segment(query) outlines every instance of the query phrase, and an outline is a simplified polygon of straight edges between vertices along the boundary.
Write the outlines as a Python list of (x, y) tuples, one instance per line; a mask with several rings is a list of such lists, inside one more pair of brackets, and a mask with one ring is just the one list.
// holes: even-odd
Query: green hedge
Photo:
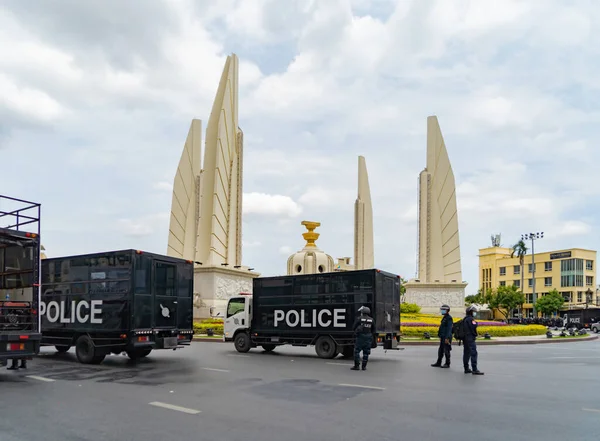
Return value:
[(223, 327), (223, 320), (207, 319), (209, 320), (204, 320), (200, 322), (196, 322), (193, 324), (194, 334), (206, 334), (208, 329), (212, 328), (215, 335), (223, 335), (224, 330)]
[(417, 314), (421, 311), (421, 307), (414, 303), (401, 303), (400, 306), (400, 312), (403, 314)]
[[(478, 326), (478, 334), (482, 337), (485, 333), (489, 333), (492, 337), (530, 336), (543, 335), (547, 332), (547, 327), (540, 325), (509, 325), (505, 326)], [(405, 327), (401, 326), (401, 335), (407, 337), (422, 337), (424, 332), (429, 332), (433, 337), (437, 336), (438, 326), (424, 327)]]

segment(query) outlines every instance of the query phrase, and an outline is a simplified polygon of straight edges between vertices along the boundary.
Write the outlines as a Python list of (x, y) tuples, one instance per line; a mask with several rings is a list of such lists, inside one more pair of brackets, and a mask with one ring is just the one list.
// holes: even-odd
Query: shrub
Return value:
[[(401, 325), (407, 327), (430, 327), (437, 324), (439, 323), (423, 322), (407, 322), (406, 320), (402, 320)], [(477, 322), (480, 327), (483, 326), (507, 326), (506, 324), (501, 322), (477, 321)]]
[(418, 314), (420, 312), (421, 308), (417, 304), (413, 303), (401, 303), (400, 308), (401, 315), (403, 313), (411, 314), (410, 313), (414, 314)]
[(215, 335), (223, 335), (224, 330), (223, 329), (223, 325), (222, 321), (220, 322), (207, 322), (203, 321), (199, 323), (197, 322), (193, 323), (194, 334), (206, 334), (208, 329), (212, 328)]
[[(485, 333), (489, 333), (492, 337), (530, 336), (539, 335), (544, 335), (547, 330), (545, 326), (539, 325), (507, 325), (505, 326), (478, 326), (478, 334), (482, 337)], [(434, 326), (413, 327), (401, 325), (401, 335), (407, 337), (421, 337), (425, 331), (433, 335), (437, 334), (438, 327)]]

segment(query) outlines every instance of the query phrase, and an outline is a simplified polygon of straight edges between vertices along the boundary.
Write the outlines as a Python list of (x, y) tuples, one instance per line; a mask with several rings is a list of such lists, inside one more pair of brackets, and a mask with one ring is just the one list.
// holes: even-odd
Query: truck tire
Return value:
[(128, 351), (126, 352), (129, 358), (133, 360), (143, 358), (147, 356), (151, 353), (152, 349), (151, 348), (147, 348), (145, 349), (139, 349)]
[(354, 347), (350, 345), (348, 345), (342, 347), (342, 354), (343, 358), (352, 358), (354, 353)]
[(317, 354), (320, 358), (331, 359), (335, 357), (338, 353), (337, 345), (336, 344), (331, 337), (327, 336), (322, 336), (317, 339), (315, 345), (315, 349)]
[(106, 355), (97, 355), (95, 349), (94, 343), (90, 337), (86, 335), (82, 335), (77, 339), (76, 346), (76, 355), (79, 362), (83, 364), (97, 364), (101, 363), (104, 359)]
[(265, 352), (271, 352), (275, 349), (276, 345), (270, 344), (263, 344), (261, 346)]
[(56, 349), (58, 353), (65, 353), (69, 351), (70, 347), (71, 346), (65, 345), (56, 345), (55, 348)]
[(249, 351), (251, 347), (251, 341), (249, 335), (245, 332), (240, 332), (235, 336), (234, 341), (234, 345), (237, 351), (243, 353), (245, 353)]

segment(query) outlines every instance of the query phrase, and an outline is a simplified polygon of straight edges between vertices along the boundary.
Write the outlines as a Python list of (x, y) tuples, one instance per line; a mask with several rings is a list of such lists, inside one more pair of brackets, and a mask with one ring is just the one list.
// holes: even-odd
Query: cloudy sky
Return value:
[(43, 203), (43, 236), (49, 257), (130, 247), (166, 253), (172, 181), (192, 117), (207, 121), (226, 55), (234, 51), (240, 58), (240, 125), (245, 132), (244, 209), (244, 262), (265, 275), (284, 274), (287, 255), (303, 246), (301, 220), (321, 221), (319, 246), (335, 258), (353, 254), (353, 204), (356, 197), (357, 155), (366, 156), (374, 207), (376, 266), (409, 277), (415, 276), (417, 176), (425, 164), (426, 116), (437, 114), (456, 176), (464, 280), (469, 281), (468, 294), (478, 289), (477, 249), (489, 245), (491, 233), (501, 233), (505, 246), (514, 243), (523, 232), (544, 231), (547, 237), (537, 245), (544, 250), (572, 247), (600, 248), (597, 232), (600, 150), (593, 147), (600, 134), (599, 36), (600, 10), (594, 1), (540, 1), (239, 0), (197, 1), (121, 0), (2, 1), (0, 21), (0, 193)]

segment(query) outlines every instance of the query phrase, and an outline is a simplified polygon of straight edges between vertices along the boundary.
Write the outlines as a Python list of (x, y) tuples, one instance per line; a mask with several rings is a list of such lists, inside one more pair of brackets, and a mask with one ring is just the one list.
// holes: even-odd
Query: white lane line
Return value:
[(250, 356), (249, 355), (235, 354), (227, 354), (227, 356), (234, 357), (239, 357), (250, 358)]
[(600, 409), (594, 409), (586, 408), (582, 408), (583, 411), (594, 412), (600, 413)]
[(150, 402), (149, 405), (177, 411), (189, 414), (197, 414), (201, 413), (201, 411), (193, 409), (178, 406), (166, 403), (160, 402)]
[(598, 356), (561, 356), (557, 357), (547, 357), (547, 359), (600, 359), (600, 357)]
[(379, 390), (385, 390), (385, 388), (377, 387), (373, 386), (369, 386), (352, 384), (337, 384), (340, 386), (350, 387), (361, 388)]
[(348, 363), (344, 363), (330, 362), (326, 362), (326, 364), (331, 365), (349, 366), (352, 366), (352, 364)]
[(209, 371), (224, 372), (230, 372), (229, 370), (214, 368), (202, 367), (201, 369)]
[(48, 382), (55, 382), (56, 380), (44, 377), (32, 375), (26, 376), (28, 378), (34, 379), (39, 381)]

